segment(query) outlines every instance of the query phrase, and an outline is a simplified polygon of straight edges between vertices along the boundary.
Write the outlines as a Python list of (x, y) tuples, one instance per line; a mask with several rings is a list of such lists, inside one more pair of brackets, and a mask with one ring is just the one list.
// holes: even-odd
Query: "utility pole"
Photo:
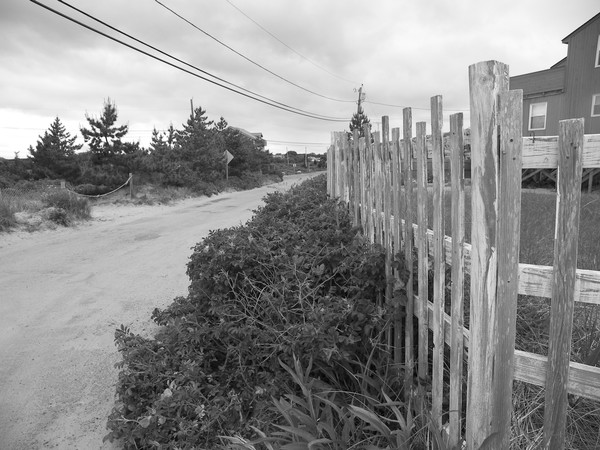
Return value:
[(305, 147), (304, 164), (305, 168), (308, 168), (307, 150), (307, 149), (306, 145)]
[(361, 103), (362, 102), (364, 98), (362, 92), (363, 86), (361, 83), (361, 86), (358, 91), (358, 100), (357, 105), (358, 103), (357, 111), (357, 115), (360, 115)]
[(191, 113), (191, 117), (193, 121), (194, 118), (194, 111), (193, 102), (193, 98), (190, 99)]

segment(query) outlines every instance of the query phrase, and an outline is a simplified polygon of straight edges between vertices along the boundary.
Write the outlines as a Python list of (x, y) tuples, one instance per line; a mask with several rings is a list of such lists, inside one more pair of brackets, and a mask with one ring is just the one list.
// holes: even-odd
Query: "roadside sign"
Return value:
[(226, 159), (226, 163), (229, 164), (234, 157), (228, 150), (225, 150), (224, 155)]

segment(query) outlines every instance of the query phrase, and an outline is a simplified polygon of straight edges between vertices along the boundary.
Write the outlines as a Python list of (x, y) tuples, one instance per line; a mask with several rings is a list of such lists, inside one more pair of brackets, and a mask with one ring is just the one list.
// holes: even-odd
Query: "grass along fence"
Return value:
[[(564, 449), (568, 393), (600, 402), (600, 368), (570, 361), (574, 302), (600, 305), (600, 272), (577, 269), (577, 249), (583, 168), (600, 168), (600, 135), (584, 136), (582, 119), (561, 121), (559, 137), (533, 140), (522, 136), (522, 91), (509, 91), (508, 65), (490, 60), (469, 66), (471, 134), (471, 216), (470, 243), (466, 242), (463, 120), (462, 113), (450, 115), (450, 188), (445, 187), (442, 130), (442, 97), (431, 98), (432, 186), (427, 184), (427, 123), (418, 121), (413, 140), (411, 108), (403, 109), (402, 140), (399, 127), (393, 129), (389, 140), (389, 118), (382, 117), (382, 134), (364, 130), (364, 137), (334, 132), (328, 154), (328, 193), (348, 203), (356, 222), (373, 243), (383, 244), (387, 251), (387, 276), (386, 297), (391, 298), (395, 286), (406, 286), (406, 320), (397, 322), (388, 341), (393, 343), (395, 362), (406, 367), (406, 386), (413, 385), (413, 367), (418, 375), (417, 390), (423, 381), (431, 378), (431, 413), (439, 429), (446, 424), (451, 447), (465, 440), (469, 449), (509, 448), (513, 379), (545, 388), (542, 448)], [(558, 174), (553, 267), (519, 263), (522, 168), (557, 168)], [(515, 350), (517, 299), (521, 295), (551, 298), (548, 356)], [(444, 223), (445, 196), (451, 195), (451, 224)], [(402, 253), (407, 274), (394, 269), (393, 258)], [(432, 230), (428, 224), (428, 196), (432, 196)], [(466, 375), (466, 406), (463, 402), (463, 379)], [(444, 404), (445, 368), (448, 403)], [(450, 280), (450, 298), (446, 298), (446, 284)], [(468, 365), (463, 365), (464, 355), (468, 353)], [(444, 233), (451, 226), (451, 237)]]

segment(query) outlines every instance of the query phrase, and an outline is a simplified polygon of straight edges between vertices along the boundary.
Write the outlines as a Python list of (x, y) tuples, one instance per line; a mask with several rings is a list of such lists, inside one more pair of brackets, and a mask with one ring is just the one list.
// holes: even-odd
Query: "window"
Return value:
[(600, 34), (598, 37), (598, 42), (597, 46), (596, 53), (595, 67), (600, 67)]
[(529, 118), (529, 131), (544, 130), (546, 127), (546, 123), (547, 103), (545, 102), (543, 103), (534, 103), (530, 105)]
[(600, 94), (595, 94), (592, 99), (592, 106), (591, 115), (592, 117), (596, 116), (600, 116)]

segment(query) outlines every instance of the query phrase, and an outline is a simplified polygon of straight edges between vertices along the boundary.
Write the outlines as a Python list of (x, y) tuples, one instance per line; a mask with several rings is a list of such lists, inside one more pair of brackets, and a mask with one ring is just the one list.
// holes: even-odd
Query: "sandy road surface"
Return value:
[(119, 357), (113, 342), (114, 330), (122, 323), (129, 325), (135, 333), (152, 333), (150, 314), (155, 307), (165, 307), (176, 295), (186, 295), (188, 282), (185, 271), (191, 248), (211, 230), (244, 223), (267, 192), (286, 188), (308, 176), (295, 175), (278, 184), (240, 193), (222, 194), (211, 198), (189, 199), (171, 206), (97, 206), (93, 212), (94, 220), (75, 228), (24, 234), (0, 235), (0, 450), (12, 450), (49, 448), (62, 449), (115, 449), (117, 444), (101, 443), (106, 432), (106, 419), (113, 405), (117, 371), (113, 366)]

